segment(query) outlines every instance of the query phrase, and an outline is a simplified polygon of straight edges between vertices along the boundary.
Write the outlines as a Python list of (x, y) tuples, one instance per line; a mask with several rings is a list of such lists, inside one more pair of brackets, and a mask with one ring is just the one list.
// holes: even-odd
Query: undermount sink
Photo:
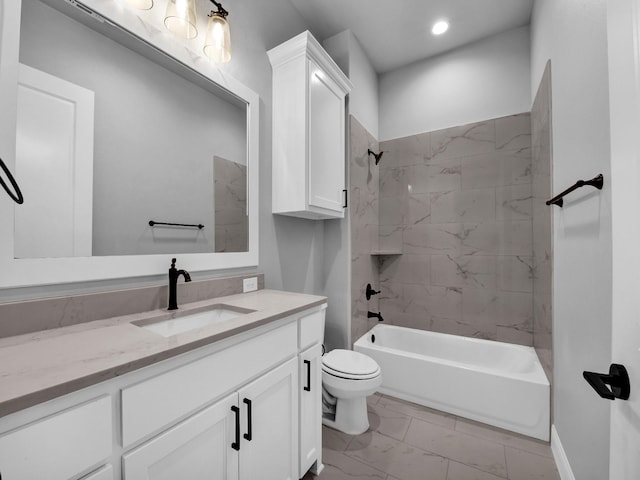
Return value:
[(132, 323), (138, 326), (162, 336), (167, 337), (192, 330), (224, 322), (244, 315), (255, 310), (244, 309), (223, 305), (219, 305), (204, 311), (193, 313), (156, 321), (150, 320), (144, 320)]

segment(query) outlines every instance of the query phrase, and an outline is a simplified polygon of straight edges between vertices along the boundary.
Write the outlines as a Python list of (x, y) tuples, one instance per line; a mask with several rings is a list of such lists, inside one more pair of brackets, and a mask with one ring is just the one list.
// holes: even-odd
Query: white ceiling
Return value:
[[(290, 0), (321, 41), (349, 28), (362, 45), (374, 68), (379, 73), (389, 71), (419, 60), (427, 58), (498, 33), (529, 24), (534, 0)], [(447, 33), (436, 37), (431, 34), (431, 25), (440, 19), (447, 19), (451, 25)]]

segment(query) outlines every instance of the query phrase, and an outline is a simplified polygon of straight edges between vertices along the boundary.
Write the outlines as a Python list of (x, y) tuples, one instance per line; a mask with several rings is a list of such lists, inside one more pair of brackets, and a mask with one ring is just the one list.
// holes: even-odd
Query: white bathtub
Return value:
[(373, 358), (381, 366), (383, 382), (379, 392), (429, 407), (547, 441), (550, 433), (550, 385), (533, 348), (518, 345), (379, 324), (355, 342), (354, 349)]

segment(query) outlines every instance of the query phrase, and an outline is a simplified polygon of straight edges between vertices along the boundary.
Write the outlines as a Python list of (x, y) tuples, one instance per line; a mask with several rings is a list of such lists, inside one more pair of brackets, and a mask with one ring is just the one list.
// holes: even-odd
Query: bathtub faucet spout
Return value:
[(384, 320), (380, 312), (376, 313), (369, 311), (367, 313), (367, 318), (378, 318), (378, 321), (382, 321)]

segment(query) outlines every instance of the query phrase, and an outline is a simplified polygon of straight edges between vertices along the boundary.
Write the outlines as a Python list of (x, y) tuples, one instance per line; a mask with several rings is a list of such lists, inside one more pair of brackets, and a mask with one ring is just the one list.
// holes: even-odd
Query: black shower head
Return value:
[(368, 149), (368, 155), (373, 155), (375, 159), (375, 164), (378, 165), (384, 152), (382, 151), (378, 153), (377, 154), (370, 149)]

